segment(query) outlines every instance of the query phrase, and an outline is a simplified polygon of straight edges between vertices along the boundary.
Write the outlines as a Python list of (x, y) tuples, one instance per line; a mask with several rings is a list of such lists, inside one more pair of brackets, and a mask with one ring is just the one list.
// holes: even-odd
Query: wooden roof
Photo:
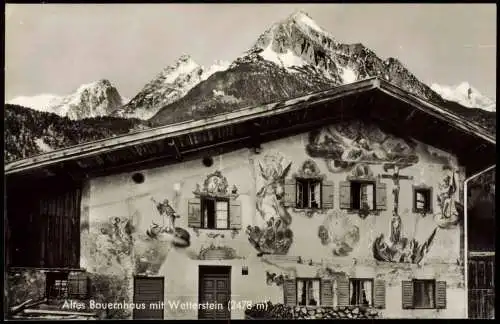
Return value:
[(254, 147), (263, 142), (305, 131), (337, 121), (353, 118), (370, 119), (402, 136), (408, 136), (457, 155), (469, 172), (475, 172), (496, 162), (496, 138), (485, 129), (387, 82), (378, 78), (371, 78), (357, 82), (310, 94), (297, 98), (216, 115), (207, 118), (159, 127), (65, 148), (13, 162), (5, 166), (5, 174), (10, 178), (39, 177), (43, 178), (56, 175), (65, 175), (74, 178), (103, 175), (163, 165), (210, 154), (218, 154), (244, 147)]

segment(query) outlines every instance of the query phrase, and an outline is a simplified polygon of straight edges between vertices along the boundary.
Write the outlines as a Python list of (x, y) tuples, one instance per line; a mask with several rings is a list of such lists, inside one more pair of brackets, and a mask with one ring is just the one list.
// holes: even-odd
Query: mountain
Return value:
[[(140, 128), (163, 125), (194, 119), (199, 119), (215, 114), (290, 98), (375, 76), (382, 78), (418, 96), (433, 102), (496, 133), (496, 112), (470, 108), (458, 99), (458, 95), (450, 97), (418, 80), (400, 61), (394, 58), (381, 59), (371, 50), (360, 43), (352, 44), (343, 44), (318, 25), (305, 13), (299, 11), (272, 26), (263, 33), (249, 49), (231, 63), (219, 62), (208, 68), (199, 65), (191, 57), (184, 55), (171, 65), (165, 68), (136, 95), (129, 100), (121, 97), (115, 87), (105, 80), (82, 86), (71, 95), (64, 97), (45, 95), (19, 99), (10, 102), (54, 113), (48, 113), (11, 105), (6, 105), (5, 148), (6, 161), (30, 156), (41, 152), (124, 133)], [(466, 92), (472, 106), (488, 102), (479, 100), (479, 92), (469, 86)], [(107, 115), (111, 117), (89, 118), (100, 115)]]
[(95, 82), (82, 85), (71, 94), (66, 96), (60, 96), (48, 94), (44, 94), (31, 97), (17, 97), (7, 103), (31, 108), (38, 111), (54, 113), (62, 117), (67, 117), (73, 120), (109, 115), (118, 108), (122, 106), (122, 98), (116, 88), (107, 80), (103, 79)]
[(115, 118), (107, 116), (73, 120), (53, 113), (43, 112), (28, 108), (16, 105), (6, 104), (4, 110), (4, 159), (5, 163), (62, 148), (86, 142), (93, 141), (131, 132), (142, 129), (147, 128), (147, 124), (142, 121), (135, 119), (129, 119)]
[(450, 86), (435, 84), (435, 83), (431, 85), (431, 88), (445, 99), (451, 101), (457, 102), (463, 106), (471, 108), (479, 108), (483, 109), (487, 111), (496, 112), (496, 102), (481, 93), (467, 82), (463, 82), (458, 85), (454, 86)]
[(158, 112), (158, 110), (182, 97), (192, 88), (199, 83), (205, 80), (211, 75), (216, 72), (226, 70), (230, 64), (222, 61), (217, 62), (208, 68), (198, 65), (189, 55), (183, 55), (172, 65), (167, 67), (152, 80), (144, 86), (144, 88), (127, 103), (120, 107), (111, 114), (115, 116), (128, 118), (133, 117), (143, 119), (148, 119)]
[(273, 25), (261, 35), (250, 49), (234, 61), (227, 70), (215, 73), (205, 81), (196, 85), (183, 97), (159, 110), (150, 120), (154, 126), (191, 119), (201, 118), (210, 114), (228, 111), (247, 106), (262, 104), (329, 88), (374, 76), (378, 76), (416, 95), (440, 104), (445, 102), (436, 92), (419, 80), (398, 60), (394, 58), (381, 59), (371, 50), (360, 44), (344, 44), (339, 42), (329, 33), (316, 24), (306, 13), (300, 11)]

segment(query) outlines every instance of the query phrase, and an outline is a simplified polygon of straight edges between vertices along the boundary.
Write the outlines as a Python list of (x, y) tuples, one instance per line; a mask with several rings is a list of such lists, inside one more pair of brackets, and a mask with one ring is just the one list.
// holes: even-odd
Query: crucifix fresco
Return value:
[(389, 164), (384, 166), (384, 171), (392, 170), (392, 174), (383, 174), (379, 177), (393, 180), (393, 190), (392, 190), (394, 201), (393, 215), (391, 219), (391, 224), (389, 242), (385, 242), (383, 234), (376, 238), (373, 247), (374, 258), (379, 261), (410, 263), (419, 263), (428, 251), (436, 233), (437, 229), (434, 230), (426, 241), (422, 245), (414, 239), (409, 240), (408, 238), (402, 236), (402, 221), (399, 212), (399, 204), (400, 180), (412, 180), (413, 177), (399, 174), (400, 166), (396, 164)]

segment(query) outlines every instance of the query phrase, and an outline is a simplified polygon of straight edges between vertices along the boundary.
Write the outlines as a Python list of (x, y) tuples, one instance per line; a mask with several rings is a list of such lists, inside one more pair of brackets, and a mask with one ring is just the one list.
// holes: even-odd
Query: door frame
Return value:
[[(135, 275), (137, 276), (133, 276), (133, 301), (134, 305), (136, 303), (137, 279), (145, 280), (157, 280), (161, 279), (162, 289), (162, 301), (165, 302), (165, 277), (163, 276), (153, 276)], [(132, 319), (137, 319), (141, 320), (138, 318), (136, 318), (136, 308), (134, 307), (132, 314)], [(163, 308), (163, 312), (162, 319), (163, 321), (165, 318), (165, 312)]]
[[(232, 266), (224, 265), (199, 265), (198, 268), (198, 304), (201, 304), (202, 300), (202, 283), (203, 275), (209, 271), (213, 271), (218, 274), (227, 275), (228, 281), (228, 290), (229, 300), (231, 300), (232, 291), (231, 278), (231, 274)], [(231, 310), (229, 306), (227, 310), (229, 315), (229, 320), (231, 316)], [(200, 310), (198, 310), (198, 319), (200, 319)]]

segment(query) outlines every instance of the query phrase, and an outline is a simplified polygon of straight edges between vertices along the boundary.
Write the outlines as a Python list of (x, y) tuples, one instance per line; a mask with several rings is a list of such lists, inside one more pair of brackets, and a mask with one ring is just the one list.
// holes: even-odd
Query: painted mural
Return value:
[(402, 236), (402, 220), (399, 213), (399, 204), (400, 180), (410, 180), (414, 178), (399, 174), (399, 168), (397, 164), (390, 164), (383, 167), (385, 171), (393, 170), (392, 174), (384, 174), (380, 176), (384, 178), (389, 178), (393, 180), (393, 187), (392, 191), (394, 202), (393, 215), (390, 222), (390, 233), (388, 241), (382, 234), (376, 238), (373, 244), (373, 254), (375, 259), (379, 261), (389, 262), (410, 263), (416, 264), (420, 263), (429, 250), (436, 234), (437, 227), (423, 243), (421, 243), (414, 239), (410, 239)]
[(292, 217), (283, 205), (284, 187), (284, 182), (291, 166), (291, 162), (286, 163), (282, 156), (278, 155), (266, 155), (262, 161), (258, 163), (261, 178), (263, 179), (263, 184), (256, 196), (257, 200), (256, 205), (258, 215), (264, 222), (264, 226), (248, 226), (246, 230), (249, 241), (260, 254), (286, 254), (288, 251), (293, 241), (293, 232), (289, 227), (292, 221)]
[(347, 171), (351, 169), (357, 164), (362, 162), (367, 163), (392, 163), (409, 166), (418, 163), (419, 159), (415, 151), (416, 145), (410, 141), (397, 138), (384, 132), (376, 126), (358, 121), (349, 121), (335, 124), (310, 133), (309, 136), (309, 142), (306, 147), (306, 152), (312, 157), (324, 158), (329, 171), (335, 173)]
[(437, 199), (439, 207), (439, 212), (435, 216), (436, 223), (441, 228), (447, 228), (454, 227), (462, 217), (463, 213), (463, 205), (457, 199), (457, 193), (458, 189), (456, 172), (453, 170), (449, 170), (448, 174), (444, 177), (438, 187)]
[(318, 228), (318, 235), (322, 244), (331, 247), (334, 256), (347, 256), (358, 244), (360, 237), (360, 232), (358, 227), (352, 224), (349, 217), (345, 212), (337, 210), (330, 210), (327, 214), (324, 223)]
[(153, 219), (148, 229), (143, 233), (137, 233), (134, 242), (135, 270), (137, 274), (146, 275), (152, 275), (157, 274), (161, 266), (165, 261), (169, 252), (172, 248), (184, 249), (190, 246), (190, 235), (188, 231), (180, 227), (175, 227), (175, 222), (180, 216), (171, 205), (167, 198), (160, 202), (151, 197), (151, 202), (155, 205), (157, 213)]
[(288, 274), (281, 274), (283, 273), (278, 274), (274, 272), (272, 272), (266, 271), (266, 281), (267, 285), (271, 285), (282, 286), (285, 280), (289, 278)]

